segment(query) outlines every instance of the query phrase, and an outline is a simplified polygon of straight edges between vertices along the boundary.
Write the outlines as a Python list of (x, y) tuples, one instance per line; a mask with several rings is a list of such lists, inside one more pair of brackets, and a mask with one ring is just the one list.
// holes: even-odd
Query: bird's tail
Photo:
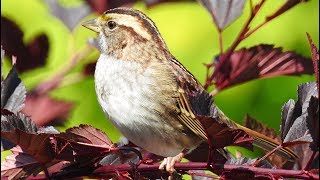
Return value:
[[(240, 129), (244, 131), (249, 135), (253, 137), (253, 145), (254, 145), (263, 149), (269, 152), (276, 148), (280, 145), (280, 143), (271, 138), (268, 137), (263, 134), (260, 133), (240, 125), (236, 123), (227, 117), (221, 110), (217, 108), (217, 112), (218, 118), (219, 120), (225, 123), (230, 127)], [(283, 147), (279, 149), (274, 153), (290, 161), (294, 161), (299, 158), (298, 157), (290, 148), (286, 147)]]
[[(254, 145), (267, 151), (271, 151), (280, 145), (279, 144), (279, 143), (273, 139), (255, 131), (245, 127), (237, 124), (238, 128), (244, 131), (249, 135), (253, 137), (253, 143)], [(294, 161), (299, 158), (298, 157), (291, 149), (286, 147), (283, 147), (279, 149), (274, 153), (290, 161)]]

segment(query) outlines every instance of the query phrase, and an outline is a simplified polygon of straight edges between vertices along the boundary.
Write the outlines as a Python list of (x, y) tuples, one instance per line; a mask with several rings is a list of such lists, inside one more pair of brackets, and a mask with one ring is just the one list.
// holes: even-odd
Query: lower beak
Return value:
[(100, 30), (100, 28), (97, 21), (98, 21), (97, 19), (93, 19), (88, 21), (87, 21), (83, 23), (82, 22), (82, 26), (83, 26), (93, 31), (98, 33)]

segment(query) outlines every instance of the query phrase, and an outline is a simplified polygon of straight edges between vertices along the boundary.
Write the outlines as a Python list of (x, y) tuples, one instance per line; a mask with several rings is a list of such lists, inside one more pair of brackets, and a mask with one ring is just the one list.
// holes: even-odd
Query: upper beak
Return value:
[(82, 22), (82, 26), (83, 26), (93, 31), (98, 33), (100, 30), (100, 28), (98, 24), (98, 20), (97, 19), (93, 19), (88, 21), (87, 21), (83, 23)]

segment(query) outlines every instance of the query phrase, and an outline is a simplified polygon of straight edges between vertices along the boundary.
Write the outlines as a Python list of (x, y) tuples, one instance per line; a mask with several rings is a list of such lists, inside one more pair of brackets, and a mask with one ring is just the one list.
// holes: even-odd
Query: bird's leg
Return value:
[(161, 163), (159, 167), (160, 170), (163, 170), (165, 166), (167, 172), (169, 172), (171, 174), (175, 172), (174, 166), (175, 164), (176, 163), (181, 161), (185, 154), (185, 151), (182, 152), (177, 155), (173, 157), (169, 157), (165, 158), (164, 159)]

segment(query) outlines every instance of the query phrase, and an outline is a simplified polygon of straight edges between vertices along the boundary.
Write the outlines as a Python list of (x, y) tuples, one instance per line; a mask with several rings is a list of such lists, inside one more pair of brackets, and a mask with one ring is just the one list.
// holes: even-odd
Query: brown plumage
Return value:
[[(104, 112), (111, 121), (121, 132), (125, 136), (131, 141), (137, 145), (153, 153), (164, 156), (174, 156), (187, 149), (194, 149), (202, 142), (207, 140), (207, 135), (201, 123), (197, 120), (188, 100), (184, 83), (188, 82), (192, 89), (199, 91), (204, 91), (203, 87), (187, 69), (171, 54), (154, 23), (145, 15), (141, 12), (136, 10), (125, 8), (117, 8), (108, 11), (96, 19), (86, 22), (84, 26), (97, 32), (102, 51), (96, 66), (95, 79), (95, 83), (98, 100)], [(254, 144), (269, 151), (278, 145), (271, 139), (261, 134), (236, 124), (219, 111), (219, 119), (233, 128), (238, 128), (243, 130), (254, 137)], [(276, 153), (289, 159), (293, 159), (297, 157), (290, 149), (284, 148)], [(115, 22), (116, 27), (113, 26)]]

